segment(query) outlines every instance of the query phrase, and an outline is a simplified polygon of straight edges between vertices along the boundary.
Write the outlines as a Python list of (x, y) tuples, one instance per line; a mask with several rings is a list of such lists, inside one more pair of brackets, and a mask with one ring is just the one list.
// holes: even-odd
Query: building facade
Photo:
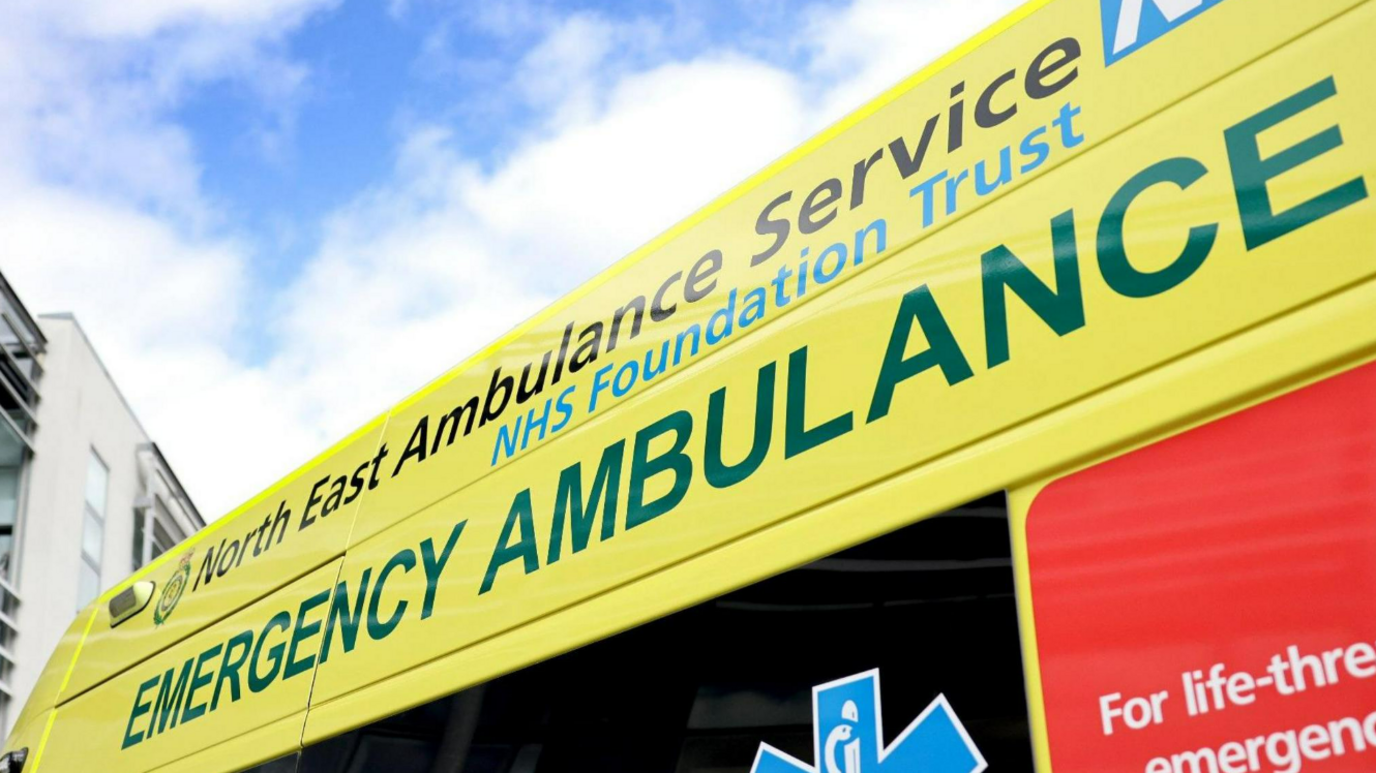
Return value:
[(165, 458), (129, 407), (75, 318), (69, 314), (31, 316), (7, 281), (0, 275), (0, 445), (0, 718), (7, 730), (61, 636), (79, 610), (106, 589), (205, 525)]

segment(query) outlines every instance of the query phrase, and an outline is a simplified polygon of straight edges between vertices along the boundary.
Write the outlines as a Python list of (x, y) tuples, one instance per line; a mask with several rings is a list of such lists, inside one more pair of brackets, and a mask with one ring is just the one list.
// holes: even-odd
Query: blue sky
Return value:
[(495, 0), (479, 3), (444, 0), (9, 0), (0, 6), (0, 144), (0, 267), (35, 311), (74, 311), (121, 387), (207, 516), (214, 518), (799, 142), (1014, 8), (1014, 0)]
[(283, 108), (237, 80), (207, 83), (179, 105), (173, 116), (189, 133), (202, 169), (202, 190), (263, 241), (255, 249), (256, 272), (262, 280), (283, 283), (307, 260), (322, 218), (389, 173), (398, 139), (412, 125), (427, 123), (452, 127), (454, 149), (490, 168), (539, 123), (539, 108), (513, 93), (509, 82), (523, 57), (563, 20), (578, 16), (623, 25), (641, 24), (660, 33), (652, 50), (622, 50), (612, 68), (643, 68), (691, 56), (712, 47), (735, 47), (784, 68), (800, 68), (806, 51), (795, 37), (811, 15), (838, 4), (790, 1), (733, 3), (705, 0), (696, 3), (609, 1), (514, 6), (509, 11), (477, 11), (419, 0), (404, 4), (348, 2), (313, 16), (282, 42), (283, 56), (309, 64), (309, 78), (292, 105)]

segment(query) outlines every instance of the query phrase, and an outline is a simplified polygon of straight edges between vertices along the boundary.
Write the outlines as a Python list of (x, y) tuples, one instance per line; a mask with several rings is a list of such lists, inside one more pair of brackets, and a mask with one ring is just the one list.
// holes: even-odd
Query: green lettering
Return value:
[[(495, 549), (492, 555), (479, 591), (479, 595), (486, 594), (493, 585), (498, 570), (502, 565), (518, 559), (523, 561), (525, 574), (529, 575), (539, 569), (537, 547), (534, 529), (530, 489), (524, 489), (516, 495)], [(515, 545), (511, 544), (512, 534), (519, 527), (520, 535)]]
[(259, 666), (262, 662), (263, 647), (269, 633), (275, 628), (285, 632), (291, 626), (291, 615), (285, 611), (280, 611), (273, 616), (261, 631), (255, 644), (248, 676), (248, 684), (251, 691), (256, 694), (267, 688), (276, 678), (280, 670), (285, 647), (284, 643), (275, 644), (266, 651), (272, 666), (270, 671), (265, 675), (260, 673)]
[[(240, 698), (239, 671), (247, 659), (253, 642), (253, 631), (242, 631), (230, 639), (225, 647), (214, 691), (210, 705), (210, 711), (214, 712), (218, 706), (223, 686), (228, 682), (230, 687), (230, 702), (237, 702)], [(239, 649), (237, 657), (233, 655), (237, 646)]]
[(325, 663), (329, 657), (334, 631), (339, 628), (344, 653), (351, 652), (356, 643), (359, 625), (363, 618), (364, 603), (371, 575), (371, 567), (365, 569), (360, 578), (352, 615), (349, 610), (349, 594), (347, 581), (338, 582), (333, 596), (321, 647), (320, 662)]
[(1145, 298), (1170, 290), (1193, 275), (1210, 253), (1218, 230), (1217, 223), (1190, 228), (1184, 248), (1179, 257), (1166, 267), (1153, 272), (1142, 272), (1131, 265), (1125, 250), (1123, 227), (1127, 209), (1140, 194), (1153, 185), (1171, 182), (1185, 191), (1208, 172), (1207, 168), (1196, 159), (1179, 157), (1155, 163), (1130, 178), (1110, 199), (1099, 225), (1097, 243), (1100, 271), (1106, 283), (1118, 294), (1132, 298)]
[(853, 413), (848, 411), (811, 428), (806, 427), (806, 404), (808, 348), (803, 347), (790, 353), (786, 397), (785, 458), (791, 458), (851, 431), (853, 427)]
[(197, 658), (188, 688), (181, 720), (183, 724), (198, 718), (206, 713), (206, 705), (203, 701), (200, 705), (195, 703), (195, 694), (198, 689), (208, 686), (213, 678), (213, 673), (207, 673), (202, 670), (206, 662), (220, 653), (223, 645), (217, 644), (201, 653)]
[(295, 625), (290, 638), (290, 645), (282, 678), (285, 680), (310, 670), (315, 662), (315, 654), (311, 653), (301, 659), (297, 658), (298, 647), (303, 642), (317, 635), (321, 628), (322, 620), (316, 620), (305, 624), (305, 616), (329, 599), (332, 590), (327, 588), (302, 601), (298, 608)]
[(1261, 159), (1257, 136), (1263, 131), (1336, 95), (1335, 80), (1330, 76), (1225, 130), (1224, 134), (1246, 246), (1250, 251), (1366, 198), (1368, 194), (1364, 179), (1359, 176), (1280, 213), (1274, 212), (1267, 184), (1272, 179), (1342, 145), (1343, 141), (1340, 127), (1334, 125), (1265, 159)]
[(1066, 211), (1051, 220), (1054, 266), (1057, 290), (1053, 291), (1005, 246), (1001, 245), (985, 253), (981, 260), (987, 361), (989, 369), (1009, 360), (1009, 337), (1005, 288), (1016, 295), (1060, 337), (1084, 326), (1085, 318), (1079, 270), (1073, 211)]
[(725, 488), (743, 481), (756, 471), (764, 459), (771, 443), (772, 433), (776, 365), (772, 362), (760, 368), (757, 379), (756, 405), (751, 449), (742, 461), (733, 465), (726, 464), (722, 457), (722, 440), (724, 432), (725, 388), (718, 389), (710, 395), (706, 428), (706, 440), (704, 458), (704, 477), (710, 485), (716, 488)]
[[(933, 367), (939, 367), (948, 384), (952, 386), (971, 377), (973, 373), (965, 357), (927, 286), (924, 284), (904, 294), (896, 317), (868, 412), (867, 423), (883, 418), (889, 413), (894, 391), (898, 384)], [(905, 357), (913, 320), (917, 320), (929, 347), (911, 357)]]
[(133, 707), (130, 714), (121, 748), (126, 749), (143, 741), (144, 731), (134, 733), (132, 729), (135, 721), (150, 711), (152, 704), (144, 701), (144, 694), (161, 680), (161, 675), (156, 675), (140, 685), (136, 694)]
[(444, 548), (437, 558), (434, 552), (433, 540), (428, 538), (421, 543), (422, 562), (427, 582), (420, 619), (426, 619), (432, 614), (435, 595), (437, 590), (440, 577), (461, 534), (466, 524), (466, 520), (457, 523), (453, 526)]
[(400, 600), (389, 618), (383, 622), (379, 618), (379, 610), (383, 590), (389, 576), (397, 568), (401, 568), (405, 574), (415, 568), (416, 560), (414, 550), (403, 549), (389, 559), (380, 572), (370, 598), (367, 625), (368, 635), (375, 640), (379, 640), (391, 634), (399, 623), (409, 603), (404, 599)]
[[(692, 460), (683, 452), (692, 433), (692, 415), (681, 410), (669, 414), (637, 432), (635, 439), (629, 485), (626, 529), (632, 529), (662, 515), (678, 505), (686, 494), (692, 477)], [(671, 473), (675, 478), (670, 490), (658, 498), (648, 502), (644, 501), (646, 481), (662, 473)], [(672, 447), (653, 459), (648, 458), (650, 444), (657, 438), (672, 431), (675, 436)]]
[(604, 542), (615, 534), (618, 499), (625, 443), (623, 439), (605, 448), (595, 473), (590, 494), (585, 502), (582, 495), (581, 463), (576, 463), (562, 470), (558, 482), (547, 560), (548, 564), (556, 563), (561, 557), (565, 519), (567, 514), (569, 526), (569, 540), (572, 553), (582, 552), (588, 544), (598, 505), (602, 503), (602, 524), (600, 537)]
[[(157, 725), (157, 733), (162, 733), (171, 728), (175, 728), (179, 718), (180, 710), (185, 698), (186, 687), (190, 679), (194, 658), (189, 658), (184, 662), (173, 687), (173, 669), (168, 669), (164, 675), (154, 705), (153, 711)], [(148, 736), (153, 735), (151, 721)]]

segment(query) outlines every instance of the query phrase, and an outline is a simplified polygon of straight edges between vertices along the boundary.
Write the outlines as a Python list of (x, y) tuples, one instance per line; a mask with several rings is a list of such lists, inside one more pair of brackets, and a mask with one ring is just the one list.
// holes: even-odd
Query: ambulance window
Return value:
[(969, 764), (964, 770), (1032, 771), (1006, 506), (1000, 493), (714, 600), (313, 746), (303, 752), (302, 773), (350, 773), (374, 770), (446, 773), (750, 773), (757, 760), (759, 773), (802, 773), (814, 764), (814, 731), (826, 773), (880, 773), (880, 754), (891, 760), (883, 769), (913, 770), (911, 762), (935, 754)]

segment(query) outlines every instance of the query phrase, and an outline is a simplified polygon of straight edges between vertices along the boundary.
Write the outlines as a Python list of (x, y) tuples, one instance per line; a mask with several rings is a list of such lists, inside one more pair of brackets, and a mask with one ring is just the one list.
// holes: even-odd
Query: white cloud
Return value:
[[(937, 56), (1014, 5), (1013, 0), (954, 1), (857, 0), (847, 7), (818, 6), (799, 34), (813, 42), (796, 72), (723, 44), (678, 58), (657, 54), (669, 30), (644, 20), (623, 22), (586, 14), (539, 20), (544, 37), (507, 76), (537, 117), (521, 128), (496, 167), (463, 157), (444, 126), (413, 126), (399, 145), (394, 172), (328, 218), (312, 258), (292, 285), (262, 296), (248, 274), (249, 254), (222, 213), (201, 194), (194, 150), (167, 112), (185, 92), (212, 78), (234, 77), (259, 87), (264, 100), (289, 103), (310, 74), (281, 54), (276, 44), (320, 4), (315, 0), (157, 0), (112, 6), (100, 0), (71, 4), (60, 14), (27, 0), (21, 13), (0, 11), (25, 23), (24, 57), (7, 50), (13, 33), (0, 32), (0, 107), (19, 105), (20, 120), (0, 124), (0, 151), (12, 150), (19, 162), (0, 174), (0, 225), (15, 235), (4, 248), (3, 268), (35, 308), (75, 310), (131, 400), (208, 517), (215, 517), (624, 254), (789, 149), (818, 127)], [(265, 331), (276, 346), (267, 359), (251, 365), (236, 357), (237, 342), (247, 329)], [(495, 4), (483, 17), (492, 25), (533, 25), (529, 3)], [(103, 77), (109, 59), (122, 63), (120, 78)]]
[(233, 79), (246, 85), (268, 106), (285, 109), (298, 95), (307, 78), (303, 68), (280, 53), (282, 39), (310, 13), (329, 6), (334, 0), (145, 0), (112, 4), (101, 0), (14, 0), (0, 5), (0, 106), (7, 118), (0, 132), (0, 150), (7, 160), (0, 176), (61, 184), (155, 210), (198, 224), (212, 209), (200, 192), (195, 151), (185, 130), (168, 117), (193, 89), (216, 80)]
[(118, 37), (143, 39), (171, 28), (199, 27), (212, 28), (223, 32), (230, 28), (254, 28), (265, 29), (289, 27), (307, 13), (321, 5), (320, 0), (124, 0), (115, 4), (104, 0), (65, 0), (61, 3), (53, 3), (48, 0), (10, 0), (18, 12), (40, 17), (54, 27), (83, 37), (98, 38)]
[[(219, 515), (242, 490), (219, 483), (226, 476), (219, 464), (235, 456), (234, 469), (256, 484), (273, 479), (317, 439), (295, 403), (272, 400), (275, 385), (268, 373), (247, 367), (233, 356), (245, 326), (254, 324), (247, 244), (202, 192), (195, 150), (186, 131), (168, 116), (190, 92), (208, 82), (230, 78), (251, 88), (269, 106), (290, 104), (306, 79), (305, 70), (279, 53), (281, 41), (307, 14), (328, 4), (322, 0), (149, 0), (134, 2), (16, 0), (0, 5), (0, 153), (0, 230), (0, 265), (35, 311), (74, 310), (154, 438), (164, 445), (208, 515)], [(265, 428), (278, 440), (264, 443)]]
[[(226, 347), (235, 324), (245, 279), (239, 250), (229, 241), (187, 240), (153, 216), (59, 188), (30, 184), (0, 187), (0, 221), (5, 223), (6, 270), (25, 294), (59, 306), (101, 298), (82, 313), (110, 344), (132, 356), (145, 344), (159, 349), (206, 345)], [(218, 295), (232, 300), (228, 307), (213, 303)]]
[(850, 5), (838, 8), (828, 7), (812, 14), (804, 37), (812, 48), (811, 70), (832, 84), (822, 103), (822, 112), (838, 118), (925, 66), (1022, 4), (1018, 0), (855, 0)]
[(735, 57), (705, 58), (686, 63), (673, 63), (625, 76), (610, 87), (601, 109), (587, 119), (562, 126), (557, 134), (522, 148), (496, 173), (459, 190), (460, 204), (477, 216), (488, 231), (504, 240), (531, 273), (560, 269), (563, 284), (610, 263), (784, 151), (801, 138), (804, 112), (797, 82), (786, 73), (750, 60)]
[(787, 79), (767, 68), (723, 60), (668, 66), (626, 77), (612, 88), (603, 111), (548, 138), (531, 142), (489, 174), (450, 151), (444, 132), (428, 127), (410, 136), (394, 179), (332, 217), (319, 252), (277, 309), (283, 344), (273, 365), (308, 363), (296, 376), (326, 409), (318, 419), (337, 436), (492, 340), (577, 283), (700, 204), (795, 138), (797, 122), (759, 122), (765, 127), (750, 133), (722, 117), (760, 111), (797, 116), (796, 96)]

